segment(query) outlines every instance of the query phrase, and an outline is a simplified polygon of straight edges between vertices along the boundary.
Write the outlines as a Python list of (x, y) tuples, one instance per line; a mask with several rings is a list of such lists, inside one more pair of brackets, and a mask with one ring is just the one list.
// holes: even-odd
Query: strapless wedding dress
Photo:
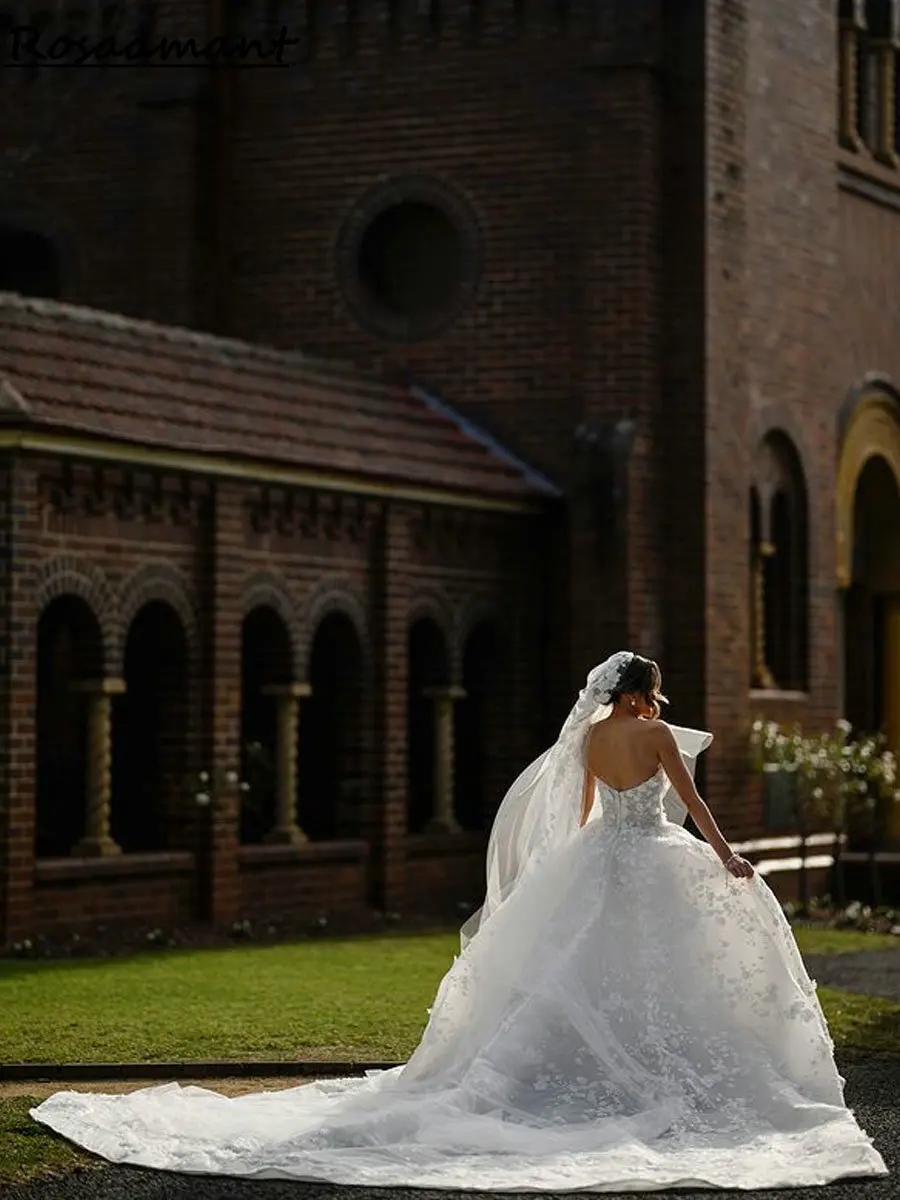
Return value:
[(846, 1107), (823, 1014), (781, 909), (762, 879), (738, 880), (727, 874), (712, 849), (666, 819), (661, 800), (667, 781), (662, 772), (624, 792), (601, 784), (592, 820), (530, 875), (458, 956), (439, 988), (423, 1038), (406, 1066), (385, 1072), (230, 1099), (202, 1089), (171, 1084), (116, 1096), (60, 1092), (33, 1110), (35, 1119), (112, 1162), (191, 1173), (330, 1181), (341, 1184), (504, 1191), (644, 1191), (691, 1185), (749, 1189), (822, 1184), (840, 1177), (887, 1174), (882, 1158)]

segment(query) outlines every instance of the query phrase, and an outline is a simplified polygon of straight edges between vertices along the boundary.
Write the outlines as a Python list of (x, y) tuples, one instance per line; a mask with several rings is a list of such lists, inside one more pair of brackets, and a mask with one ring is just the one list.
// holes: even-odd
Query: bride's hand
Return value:
[(723, 863), (727, 871), (737, 878), (751, 878), (755, 873), (753, 865), (746, 859), (736, 854), (733, 854)]

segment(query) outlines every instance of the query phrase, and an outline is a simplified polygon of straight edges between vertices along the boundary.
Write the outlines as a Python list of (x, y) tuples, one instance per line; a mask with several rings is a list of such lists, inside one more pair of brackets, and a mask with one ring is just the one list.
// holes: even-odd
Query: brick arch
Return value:
[(364, 669), (367, 673), (371, 666), (371, 645), (367, 609), (351, 581), (342, 577), (325, 579), (314, 588), (304, 607), (303, 614), (303, 651), (304, 679), (308, 674), (313, 642), (317, 629), (326, 616), (339, 611), (349, 618), (355, 628), (362, 653)]
[(803, 450), (791, 431), (780, 425), (769, 426), (754, 448), (751, 470), (751, 484), (756, 487), (762, 500), (767, 500), (778, 486), (786, 484), (802, 488), (806, 496), (810, 492)]
[(136, 570), (121, 586), (119, 604), (120, 634), (118, 648), (118, 669), (124, 669), (124, 649), (131, 624), (141, 608), (152, 601), (162, 601), (170, 605), (180, 620), (185, 637), (189, 661), (192, 665), (196, 663), (199, 655), (199, 634), (197, 606), (190, 583), (179, 569), (172, 564), (162, 562), (144, 565)]
[(451, 603), (444, 593), (436, 589), (428, 589), (422, 588), (415, 592), (408, 607), (406, 626), (408, 635), (417, 621), (427, 618), (433, 621), (440, 631), (444, 641), (447, 663), (450, 676), (449, 682), (458, 679), (461, 666), (461, 654), (459, 636), (459, 622)]
[(95, 564), (64, 555), (56, 557), (41, 566), (35, 580), (35, 592), (36, 610), (38, 617), (53, 600), (66, 595), (73, 595), (82, 599), (92, 611), (98, 622), (102, 635), (104, 667), (108, 673), (117, 670), (120, 657), (120, 616), (115, 593), (104, 571)]
[(262, 571), (254, 574), (246, 582), (242, 592), (242, 618), (246, 618), (252, 611), (260, 607), (267, 607), (275, 611), (284, 623), (290, 642), (292, 668), (295, 680), (305, 680), (305, 649), (297, 606), (285, 580), (274, 572)]
[(754, 447), (758, 449), (770, 436), (779, 434), (791, 441), (802, 466), (805, 479), (808, 474), (807, 465), (815, 460), (810, 451), (805, 431), (795, 415), (787, 405), (774, 403), (767, 405), (756, 414), (753, 420), (752, 434)]

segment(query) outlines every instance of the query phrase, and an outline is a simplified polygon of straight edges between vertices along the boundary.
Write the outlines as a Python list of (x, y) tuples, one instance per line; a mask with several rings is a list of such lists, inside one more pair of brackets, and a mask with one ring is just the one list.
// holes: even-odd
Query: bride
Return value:
[[(463, 929), (463, 949), (439, 987), (422, 1040), (405, 1067), (233, 1099), (198, 1088), (171, 1084), (116, 1096), (60, 1092), (31, 1111), (35, 1119), (112, 1162), (190, 1173), (329, 1181), (342, 1184), (506, 1191), (649, 1191), (678, 1186), (758, 1188), (823, 1184), (842, 1177), (888, 1174), (883, 1160), (846, 1106), (823, 1013), (778, 903), (749, 863), (732, 851), (693, 785), (693, 765), (712, 735), (670, 727), (658, 720), (662, 681), (655, 662), (621, 651), (592, 671), (555, 744), (518, 778), (499, 810), (490, 838), (485, 906)], [(688, 811), (708, 844), (680, 828)]]

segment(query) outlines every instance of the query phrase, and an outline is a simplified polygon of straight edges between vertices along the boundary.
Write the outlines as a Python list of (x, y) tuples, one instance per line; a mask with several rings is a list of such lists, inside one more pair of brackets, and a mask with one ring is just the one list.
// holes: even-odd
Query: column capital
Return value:
[(452, 701), (460, 701), (467, 698), (467, 692), (461, 686), (455, 685), (440, 685), (438, 686), (433, 686), (423, 689), (423, 695), (428, 699)]
[(266, 685), (261, 689), (263, 695), (278, 698), (287, 698), (298, 699), (309, 698), (312, 694), (312, 688), (310, 684), (305, 682), (294, 682), (285, 684)]
[(71, 685), (72, 691), (89, 695), (105, 695), (110, 696), (123, 694), (127, 691), (125, 679), (117, 678), (102, 678), (100, 679), (74, 681)]

